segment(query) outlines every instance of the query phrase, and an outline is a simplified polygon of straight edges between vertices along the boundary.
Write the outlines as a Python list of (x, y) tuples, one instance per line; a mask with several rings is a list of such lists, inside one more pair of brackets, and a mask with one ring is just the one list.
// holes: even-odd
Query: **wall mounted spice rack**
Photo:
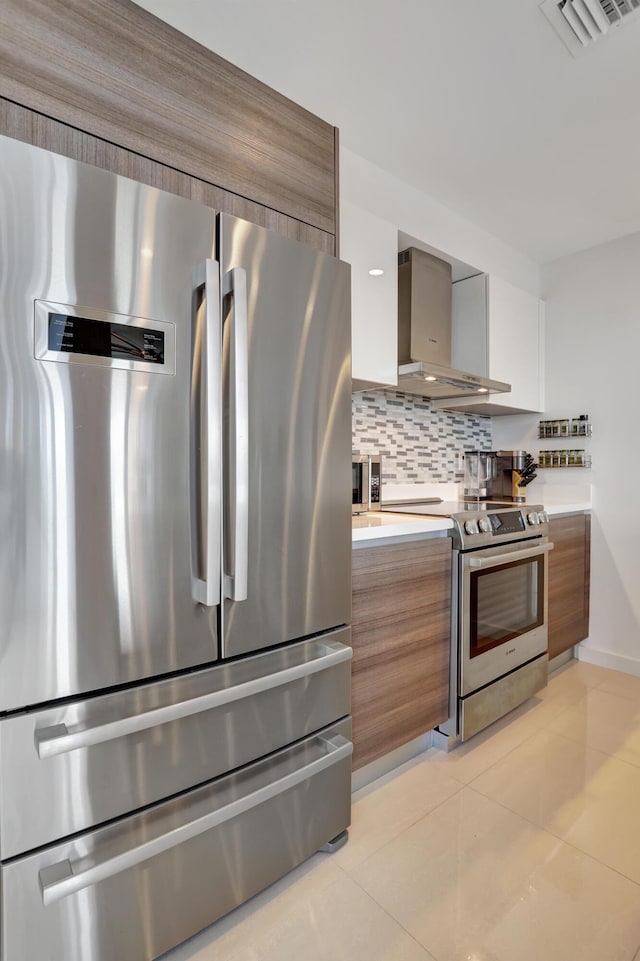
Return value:
[[(588, 438), (592, 436), (592, 427), (587, 415), (583, 414), (572, 418), (562, 418), (551, 420), (539, 421), (539, 439), (544, 440), (563, 438)], [(583, 449), (563, 449), (561, 450), (544, 450), (539, 452), (538, 463), (540, 468), (565, 468), (569, 467), (588, 468), (592, 466), (591, 455)]]
[(540, 451), (538, 455), (538, 464), (539, 468), (551, 468), (572, 467), (586, 468), (592, 466), (591, 455), (584, 450), (573, 449), (571, 450), (554, 450)]
[(592, 426), (589, 422), (588, 415), (579, 415), (578, 417), (570, 418), (540, 421), (539, 424), (539, 439), (544, 439), (560, 437), (588, 437), (592, 436)]

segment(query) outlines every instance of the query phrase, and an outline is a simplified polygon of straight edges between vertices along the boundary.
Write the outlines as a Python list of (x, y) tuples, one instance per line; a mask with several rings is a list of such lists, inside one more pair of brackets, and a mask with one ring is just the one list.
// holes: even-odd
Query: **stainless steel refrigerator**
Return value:
[(345, 831), (350, 819), (350, 282), (348, 265), (280, 236), (186, 200), (6, 138), (0, 138), (0, 783), (1, 961), (148, 961), (210, 923)]

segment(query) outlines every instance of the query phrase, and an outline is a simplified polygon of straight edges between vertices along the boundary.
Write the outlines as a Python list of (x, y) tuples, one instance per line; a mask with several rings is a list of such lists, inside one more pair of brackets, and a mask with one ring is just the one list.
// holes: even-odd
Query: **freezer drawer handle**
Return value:
[(202, 523), (204, 514), (204, 532), (199, 535), (203, 555), (200, 561), (204, 568), (204, 577), (193, 576), (192, 585), (194, 599), (205, 606), (214, 607), (220, 603), (221, 587), (221, 489), (222, 485), (221, 462), (222, 439), (221, 402), (221, 318), (220, 305), (219, 264), (209, 258), (196, 270), (195, 287), (204, 289), (202, 304), (205, 314), (204, 335), (204, 372), (200, 366), (200, 393), (192, 393), (192, 422), (196, 420), (196, 405), (204, 395), (204, 406), (199, 413), (202, 435), (193, 441), (205, 452), (203, 462), (199, 465), (201, 473), (196, 498), (199, 502), (198, 514)]
[(326, 754), (295, 771), (238, 799), (219, 809), (169, 831), (164, 835), (142, 843), (130, 849), (75, 873), (73, 863), (67, 859), (48, 866), (40, 871), (39, 878), (43, 903), (47, 906), (140, 864), (196, 837), (268, 801), (349, 757), (353, 750), (352, 742), (341, 735), (330, 737), (320, 735), (314, 740), (326, 749)]
[(229, 426), (230, 468), (230, 490), (228, 494), (232, 499), (233, 520), (230, 531), (233, 571), (224, 574), (224, 596), (235, 601), (247, 600), (248, 593), (249, 436), (248, 353), (248, 321), (247, 278), (246, 269), (237, 267), (227, 272), (223, 280), (223, 297), (232, 297), (234, 306), (233, 320), (230, 327), (231, 334), (229, 344), (229, 365), (232, 388), (229, 400), (230, 422)]
[(351, 648), (338, 642), (323, 642), (317, 641), (314, 659), (225, 689), (212, 692), (180, 702), (163, 706), (131, 716), (120, 718), (106, 723), (69, 732), (68, 728), (61, 723), (36, 730), (34, 736), (36, 749), (40, 759), (48, 758), (80, 748), (84, 748), (122, 737), (219, 707), (247, 697), (274, 689), (292, 681), (307, 677), (351, 659), (352, 655)]
[(469, 566), (480, 569), (491, 567), (501, 564), (510, 563), (524, 559), (535, 557), (548, 552), (552, 550), (554, 546), (552, 543), (546, 543), (533, 548), (515, 551), (511, 553), (499, 554), (488, 557), (468, 557)]

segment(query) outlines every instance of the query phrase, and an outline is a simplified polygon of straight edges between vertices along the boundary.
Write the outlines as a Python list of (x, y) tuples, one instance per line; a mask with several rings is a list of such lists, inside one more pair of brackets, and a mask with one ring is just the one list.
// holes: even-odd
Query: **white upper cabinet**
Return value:
[[(397, 266), (398, 238), (396, 226), (343, 199), (340, 211), (340, 257), (352, 265), (352, 374), (355, 389), (369, 385), (397, 386)], [(383, 274), (371, 275), (370, 270), (382, 270)]]
[(455, 368), (512, 384), (511, 392), (483, 397), (434, 402), (434, 406), (494, 415), (522, 412), (538, 412), (544, 410), (544, 303), (533, 295), (495, 276), (479, 275), (455, 283), (453, 287), (452, 364)]

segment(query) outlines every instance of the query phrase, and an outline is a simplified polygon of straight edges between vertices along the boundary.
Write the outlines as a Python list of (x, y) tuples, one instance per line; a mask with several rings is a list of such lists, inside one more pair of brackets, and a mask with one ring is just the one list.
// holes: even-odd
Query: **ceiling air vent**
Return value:
[(540, 5), (543, 12), (565, 44), (574, 56), (580, 55), (596, 41), (602, 38), (613, 28), (618, 26), (631, 14), (640, 10), (640, 0), (546, 0)]

